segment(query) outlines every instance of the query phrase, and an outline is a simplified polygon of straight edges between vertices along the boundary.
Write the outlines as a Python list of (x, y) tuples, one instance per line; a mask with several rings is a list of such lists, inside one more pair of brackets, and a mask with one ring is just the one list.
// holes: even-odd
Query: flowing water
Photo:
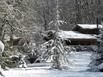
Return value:
[(70, 65), (70, 69), (68, 70), (60, 70), (48, 69), (51, 67), (49, 66), (50, 64), (43, 63), (41, 64), (36, 64), (28, 65), (28, 67), (26, 68), (20, 68), (10, 69), (9, 71), (5, 71), (2, 73), (4, 73), (6, 77), (103, 77), (103, 73), (101, 72), (91, 72), (87, 71), (90, 67), (88, 66), (91, 61), (91, 58), (92, 52), (71, 52), (69, 56), (68, 55), (68, 59), (69, 59), (71, 64)]

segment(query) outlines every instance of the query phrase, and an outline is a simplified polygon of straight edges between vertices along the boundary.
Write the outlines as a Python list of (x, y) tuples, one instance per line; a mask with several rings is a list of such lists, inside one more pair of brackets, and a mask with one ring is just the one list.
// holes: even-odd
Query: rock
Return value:
[(31, 52), (28, 54), (27, 55), (25, 58), (25, 60), (28, 60), (31, 64), (34, 63), (40, 63), (40, 60), (37, 60), (40, 55), (37, 49), (35, 49), (35, 50)]
[(92, 66), (91, 68), (86, 71), (95, 72), (99, 72), (99, 70), (97, 66)]
[(43, 40), (48, 41), (54, 38), (55, 32), (55, 31), (50, 30), (48, 31), (43, 34), (42, 33), (43, 39)]
[(98, 68), (102, 73), (103, 71), (103, 63), (102, 62), (99, 66), (98, 64)]

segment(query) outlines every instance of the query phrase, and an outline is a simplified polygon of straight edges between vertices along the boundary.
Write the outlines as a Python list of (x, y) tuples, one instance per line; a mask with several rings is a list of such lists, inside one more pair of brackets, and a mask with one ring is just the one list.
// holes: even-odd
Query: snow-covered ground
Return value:
[(69, 57), (68, 57), (72, 64), (70, 65), (71, 69), (71, 71), (85, 71), (89, 69), (91, 67), (87, 66), (89, 65), (91, 61), (91, 57), (92, 53), (90, 52), (74, 52), (76, 53), (71, 53)]
[(86, 70), (90, 68), (88, 66), (91, 61), (91, 58), (92, 52), (71, 52), (69, 56), (68, 57), (71, 63), (70, 65), (70, 69), (68, 70), (56, 70), (50, 69), (50, 65), (49, 67), (50, 64), (43, 63), (41, 64), (36, 64), (28, 65), (28, 67), (26, 68), (19, 68), (11, 69), (7, 71), (5, 71), (2, 73), (6, 76), (4, 77), (103, 77), (103, 73), (99, 72), (89, 72)]

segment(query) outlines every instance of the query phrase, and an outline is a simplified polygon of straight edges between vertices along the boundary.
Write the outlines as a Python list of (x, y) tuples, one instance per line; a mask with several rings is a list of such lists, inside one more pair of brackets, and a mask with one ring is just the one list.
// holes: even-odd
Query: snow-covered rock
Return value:
[(102, 62), (99, 66), (98, 64), (98, 69), (101, 70), (103, 70), (103, 64)]
[(4, 50), (4, 45), (2, 41), (0, 41), (0, 52), (1, 54)]

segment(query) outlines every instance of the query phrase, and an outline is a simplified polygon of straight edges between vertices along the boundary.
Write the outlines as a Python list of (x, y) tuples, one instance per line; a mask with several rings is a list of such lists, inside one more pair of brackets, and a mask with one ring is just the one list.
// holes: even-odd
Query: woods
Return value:
[[(32, 34), (32, 32), (37, 32), (43, 30), (48, 30), (49, 27), (51, 27), (50, 29), (54, 28), (55, 27), (51, 24), (50, 23), (56, 19), (57, 7), (57, 1), (55, 0), (30, 0), (32, 1), (28, 0), (3, 0), (5, 1), (0, 1), (1, 5), (0, 5), (3, 10), (5, 11), (1, 10), (1, 17), (0, 17), (2, 21), (1, 20), (2, 27), (1, 25), (2, 32), (3, 24), (5, 25), (6, 24), (9, 29), (9, 31), (5, 31), (11, 35), (12, 33), (19, 36), (21, 34), (22, 36), (22, 33), (27, 35), (30, 31), (30, 34)], [(73, 1), (68, 0), (62, 1), (64, 0), (59, 0), (58, 2), (59, 20), (62, 20), (67, 23), (64, 23), (62, 24), (61, 29), (67, 30), (71, 30), (72, 26), (79, 23), (80, 24), (84, 24), (89, 23), (87, 24), (92, 24), (96, 23), (96, 19), (97, 17), (102, 18), (102, 1), (100, 0), (85, 0), (87, 1), (79, 0), (71, 0)], [(10, 27), (11, 25), (11, 29)]]
[[(72, 72), (77, 70), (86, 71), (90, 71), (101, 72), (103, 69), (102, 55), (103, 53), (101, 53), (103, 48), (102, 44), (103, 38), (102, 39), (103, 33), (102, 29), (103, 27), (103, 16), (102, 18), (103, 12), (102, 10), (103, 6), (103, 1), (101, 0), (0, 0), (0, 49), (1, 55), (0, 53), (1, 69), (6, 69), (4, 70), (13, 69), (13, 70), (17, 69), (21, 70), (21, 68), (28, 69), (34, 69), (37, 65), (37, 69), (41, 67), (46, 67), (41, 65), (43, 64), (41, 63), (46, 63), (51, 66), (49, 69), (50, 72), (50, 69), (65, 70), (72, 70)], [(91, 58), (91, 56), (95, 57), (96, 58)], [(101, 62), (96, 61), (99, 59), (100, 61)], [(76, 63), (75, 61), (77, 61), (77, 65)], [(42, 69), (40, 70), (44, 70), (46, 69)], [(97, 55), (99, 55), (99, 58), (98, 57)], [(101, 27), (98, 26), (100, 25)], [(85, 66), (80, 66), (83, 65)]]

